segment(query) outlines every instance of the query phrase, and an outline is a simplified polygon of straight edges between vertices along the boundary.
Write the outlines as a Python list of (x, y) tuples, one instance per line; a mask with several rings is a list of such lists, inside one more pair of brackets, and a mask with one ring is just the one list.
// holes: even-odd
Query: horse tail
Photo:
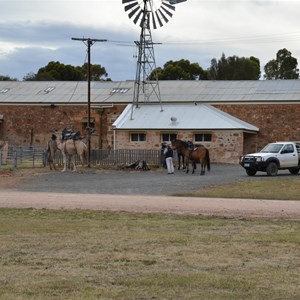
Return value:
[(206, 154), (207, 168), (209, 172), (210, 170), (210, 160), (209, 151), (206, 147)]

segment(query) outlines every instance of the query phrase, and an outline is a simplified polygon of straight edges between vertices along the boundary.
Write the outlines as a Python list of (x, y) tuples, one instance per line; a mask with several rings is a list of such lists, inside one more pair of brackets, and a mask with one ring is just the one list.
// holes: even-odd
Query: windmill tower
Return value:
[[(140, 40), (135, 42), (137, 46), (138, 51), (136, 73), (134, 88), (133, 103), (131, 117), (133, 117), (133, 107), (139, 107), (139, 101), (149, 102), (151, 96), (154, 95), (159, 102), (162, 110), (161, 98), (157, 74), (156, 71), (156, 65), (154, 51), (154, 44), (152, 40), (151, 28), (156, 29), (163, 26), (172, 17), (175, 10), (175, 4), (186, 1), (187, 0), (121, 0), (124, 5), (125, 12), (127, 12), (130, 19), (132, 18), (134, 23), (139, 25), (141, 27)], [(154, 72), (154, 78), (150, 78), (150, 74)]]

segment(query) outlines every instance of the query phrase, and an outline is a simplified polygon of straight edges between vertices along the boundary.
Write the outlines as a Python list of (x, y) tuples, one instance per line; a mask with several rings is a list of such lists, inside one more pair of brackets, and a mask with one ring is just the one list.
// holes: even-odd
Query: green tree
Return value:
[(198, 63), (192, 63), (191, 64), (189, 60), (180, 59), (182, 60), (177, 61), (173, 61), (171, 60), (166, 63), (165, 63), (163, 68), (158, 68), (152, 72), (149, 76), (151, 80), (155, 80), (155, 72), (157, 72), (158, 79), (161, 80), (195, 80), (200, 79), (204, 80), (208, 79), (208, 72), (204, 70), (200, 67)]
[[(28, 73), (23, 79), (25, 81), (83, 81), (87, 80), (87, 63), (80, 67), (80, 66), (65, 65), (57, 61), (58, 62), (51, 61), (44, 67), (40, 68), (36, 74), (32, 73)], [(95, 81), (104, 80), (112, 80), (109, 78), (107, 78), (108, 75), (105, 68), (99, 65), (91, 65), (91, 80)]]
[[(95, 65), (91, 64), (90, 68), (91, 72), (91, 80), (93, 81), (110, 80), (112, 79), (108, 78), (108, 75), (105, 68), (100, 65)], [(86, 62), (82, 67), (82, 71), (86, 80), (87, 80), (88, 65)]]
[(0, 81), (19, 81), (15, 78), (11, 78), (11, 77), (7, 75), (3, 76), (5, 75), (0, 75)]
[(218, 62), (216, 58), (211, 59), (211, 65), (209, 69), (209, 77), (213, 80), (259, 80), (261, 72), (260, 71), (260, 63), (259, 59), (252, 56), (249, 58), (234, 56), (226, 58), (224, 52)]
[(297, 59), (293, 57), (292, 56), (290, 50), (289, 52), (286, 48), (282, 48), (284, 49), (279, 50), (276, 55), (276, 59), (271, 60), (265, 65), (264, 70), (265, 72), (264, 77), (267, 79), (298, 79), (299, 77), (299, 69), (297, 68), (298, 64)]

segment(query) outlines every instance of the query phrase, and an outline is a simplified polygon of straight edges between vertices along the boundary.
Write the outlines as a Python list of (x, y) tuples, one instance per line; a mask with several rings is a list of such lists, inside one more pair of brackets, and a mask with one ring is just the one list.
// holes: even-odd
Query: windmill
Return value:
[[(133, 20), (133, 22), (141, 27), (140, 40), (135, 42), (138, 50), (136, 74), (134, 86), (133, 104), (132, 108), (131, 119), (133, 112), (133, 106), (139, 107), (139, 102), (142, 95), (144, 102), (148, 102), (153, 94), (155, 95), (161, 106), (161, 111), (162, 108), (160, 92), (156, 70), (156, 66), (153, 43), (152, 39), (151, 28), (156, 29), (166, 24), (173, 15), (175, 8), (175, 4), (186, 1), (188, 0), (122, 0), (125, 12), (128, 13), (128, 17)], [(150, 80), (150, 75), (154, 70), (154, 80)]]

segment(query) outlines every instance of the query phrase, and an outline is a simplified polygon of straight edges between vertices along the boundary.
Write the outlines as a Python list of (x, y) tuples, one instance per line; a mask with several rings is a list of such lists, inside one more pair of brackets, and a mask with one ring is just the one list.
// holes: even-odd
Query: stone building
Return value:
[[(213, 162), (236, 163), (240, 155), (258, 150), (269, 142), (279, 140), (300, 140), (300, 80), (272, 80), (268, 81), (160, 81), (160, 88), (162, 103), (158, 103), (157, 99), (153, 96), (146, 103), (142, 99), (137, 107), (132, 105), (134, 81), (114, 82), (91, 82), (90, 123), (95, 130), (92, 137), (92, 148), (102, 149), (113, 148), (136, 148), (159, 149), (162, 142), (175, 138), (186, 139), (203, 144), (210, 149)], [(69, 128), (83, 132), (87, 124), (87, 82), (17, 82), (1, 81), (0, 86), (0, 141), (16, 145), (45, 146), (53, 129)]]

